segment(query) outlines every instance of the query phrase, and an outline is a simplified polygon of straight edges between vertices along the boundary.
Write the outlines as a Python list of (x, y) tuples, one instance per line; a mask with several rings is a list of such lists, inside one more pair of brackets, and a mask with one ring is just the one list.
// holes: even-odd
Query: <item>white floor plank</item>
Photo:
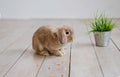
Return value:
[(17, 28), (20, 26), (7, 26), (7, 27), (2, 24), (2, 26), (0, 22), (0, 24), (0, 40), (3, 39), (13, 33), (14, 33), (15, 30), (20, 28)]
[[(22, 26), (26, 24), (15, 25), (20, 27), (17, 27), (17, 29), (15, 31), (13, 31), (13, 33), (8, 34), (8, 36), (2, 39), (0, 39), (0, 54), (5, 51), (4, 50), (12, 44), (18, 39), (26, 32), (31, 29), (33, 26), (30, 25), (30, 26)], [(12, 27), (11, 25), (13, 24), (10, 24), (8, 26), (11, 26)], [(7, 25), (4, 25), (4, 24), (2, 25), (7, 26)], [(20, 26), (21, 25), (21, 26)]]
[(116, 28), (112, 30), (114, 31), (111, 32), (111, 39), (116, 46), (119, 50), (120, 52), (120, 30)]
[[(5, 20), (1, 20), (0, 23), (0, 40), (5, 38), (6, 37), (12, 36), (14, 32), (15, 33), (17, 33), (15, 32), (21, 28), (25, 28), (31, 26), (29, 23), (30, 22), (20, 21), (12, 21), (8, 20), (10, 21)], [(25, 26), (26, 24), (30, 26)]]
[(5, 76), (6, 77), (36, 77), (36, 75), (41, 66), (42, 63), (44, 59), (45, 58), (36, 54), (35, 53), (32, 48), (31, 46), (30, 46), (25, 53), (20, 59), (12, 68)]
[(26, 33), (21, 37), (12, 45), (7, 48), (4, 52), (5, 53), (0, 54), (0, 63), (1, 61), (0, 66), (0, 77), (3, 77), (9, 70), (20, 57), (25, 51), (25, 50), (31, 43), (31, 41), (32, 35), (36, 28), (36, 26), (32, 28), (27, 32), (29, 33)]
[(76, 38), (72, 46), (71, 59), (71, 66), (70, 77), (103, 77), (103, 76), (98, 63), (96, 57), (95, 52), (94, 54), (94, 50), (91, 44), (91, 43), (87, 30), (84, 23), (83, 25), (82, 22), (78, 20), (75, 21), (73, 27), (74, 25), (75, 35), (76, 33)]

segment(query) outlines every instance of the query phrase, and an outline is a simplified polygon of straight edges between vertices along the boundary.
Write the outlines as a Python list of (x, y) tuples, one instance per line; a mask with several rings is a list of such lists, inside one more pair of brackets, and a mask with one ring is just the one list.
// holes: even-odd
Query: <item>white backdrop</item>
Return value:
[(38, 18), (81, 18), (79, 19), (86, 18), (90, 18), (94, 16), (97, 11), (104, 12), (111, 17), (118, 18), (120, 18), (120, 0), (0, 0), (0, 18), (9, 19), (21, 19)]

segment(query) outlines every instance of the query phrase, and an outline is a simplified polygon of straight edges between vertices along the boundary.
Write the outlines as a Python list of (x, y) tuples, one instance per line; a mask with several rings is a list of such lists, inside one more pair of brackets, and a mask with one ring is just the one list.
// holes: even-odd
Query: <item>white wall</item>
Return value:
[(0, 13), (2, 18), (7, 19), (12, 19), (10, 18), (17, 19), (21, 19), (38, 18), (90, 18), (98, 11), (96, 10), (104, 12), (111, 17), (118, 18), (120, 18), (120, 0), (0, 0)]

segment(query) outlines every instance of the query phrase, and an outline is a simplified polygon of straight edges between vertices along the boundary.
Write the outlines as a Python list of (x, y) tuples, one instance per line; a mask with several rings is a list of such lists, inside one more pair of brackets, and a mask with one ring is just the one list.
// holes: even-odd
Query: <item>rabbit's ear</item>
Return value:
[(64, 29), (63, 28), (59, 30), (59, 39), (61, 44), (63, 44), (67, 43), (67, 37)]

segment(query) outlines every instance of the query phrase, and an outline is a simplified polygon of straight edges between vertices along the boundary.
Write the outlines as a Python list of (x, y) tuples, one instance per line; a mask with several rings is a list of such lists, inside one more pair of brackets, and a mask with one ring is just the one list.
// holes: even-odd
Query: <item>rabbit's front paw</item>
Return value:
[(63, 54), (64, 56), (65, 52), (64, 54), (64, 49), (62, 47), (60, 50), (59, 48), (59, 52)]
[(47, 52), (49, 51), (43, 50), (38, 53), (42, 56), (48, 56), (51, 55)]
[(58, 56), (63, 56), (64, 54), (64, 52), (60, 50), (56, 52), (55, 55)]
[(61, 52), (58, 52), (54, 54), (57, 56), (61, 56), (65, 55)]

